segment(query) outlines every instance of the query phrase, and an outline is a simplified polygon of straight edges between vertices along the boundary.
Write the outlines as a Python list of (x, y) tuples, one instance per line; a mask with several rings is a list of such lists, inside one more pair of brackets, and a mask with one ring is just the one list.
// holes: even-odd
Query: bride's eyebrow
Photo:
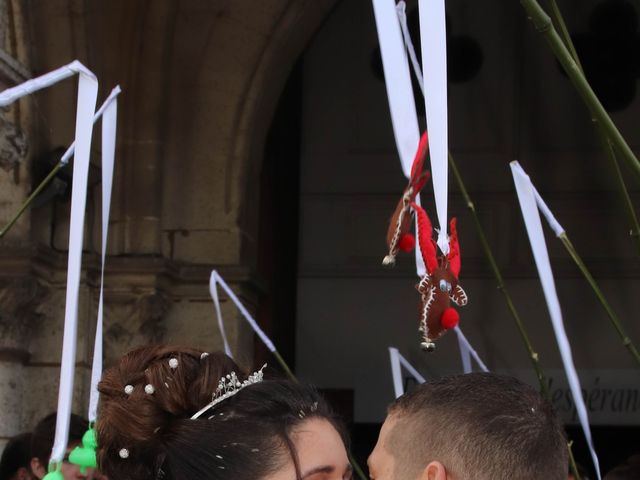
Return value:
[(330, 474), (334, 472), (336, 470), (334, 466), (326, 465), (324, 466), (315, 467), (308, 471), (303, 474), (301, 478), (303, 479), (319, 473)]
[[(325, 474), (329, 474), (333, 473), (337, 469), (333, 466), (327, 465), (323, 466), (315, 467), (303, 474), (301, 478), (304, 479), (319, 473)], [(345, 469), (345, 474), (349, 473), (353, 471), (351, 464), (348, 464)]]

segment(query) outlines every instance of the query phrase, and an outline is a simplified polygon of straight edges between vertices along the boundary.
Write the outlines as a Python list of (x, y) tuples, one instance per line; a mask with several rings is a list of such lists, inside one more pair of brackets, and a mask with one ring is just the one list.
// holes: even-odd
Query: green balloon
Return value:
[[(77, 447), (69, 454), (69, 462), (74, 464), (80, 466), (80, 473), (86, 473), (86, 468), (96, 468), (97, 464), (96, 451), (97, 443), (95, 431), (91, 426), (85, 433), (82, 438), (82, 447)], [(46, 480), (57, 480), (52, 478)]]
[(97, 466), (96, 455), (96, 451), (93, 449), (82, 447), (76, 447), (69, 456), (69, 462), (74, 464), (80, 466), (81, 473), (85, 473), (87, 467), (94, 468)]
[(90, 427), (85, 433), (82, 438), (82, 443), (85, 448), (90, 448), (95, 450), (97, 447), (97, 438), (95, 430), (93, 427)]
[(43, 480), (64, 480), (64, 477), (59, 469), (52, 469), (53, 465), (50, 466), (50, 470), (43, 478)]

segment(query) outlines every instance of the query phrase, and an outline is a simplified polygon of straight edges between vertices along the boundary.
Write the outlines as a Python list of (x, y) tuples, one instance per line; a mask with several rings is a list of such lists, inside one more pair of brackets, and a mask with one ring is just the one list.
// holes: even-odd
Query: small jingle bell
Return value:
[(420, 346), (423, 351), (427, 352), (431, 352), (435, 351), (436, 346), (435, 343), (431, 342), (423, 341), (425, 342), (421, 342)]

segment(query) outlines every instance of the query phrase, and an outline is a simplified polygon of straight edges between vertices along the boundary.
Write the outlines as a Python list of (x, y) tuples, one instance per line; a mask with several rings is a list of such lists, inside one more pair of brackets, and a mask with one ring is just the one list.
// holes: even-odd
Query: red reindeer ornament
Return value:
[(457, 234), (455, 217), (450, 222), (449, 254), (437, 256), (437, 246), (432, 237), (432, 227), (429, 217), (423, 208), (412, 202), (411, 207), (417, 216), (420, 248), (427, 272), (416, 286), (421, 296), (419, 311), (419, 330), (422, 336), (421, 349), (431, 352), (435, 349), (435, 341), (448, 330), (454, 328), (459, 323), (459, 314), (451, 305), (451, 301), (460, 306), (466, 305), (468, 300), (466, 294), (458, 282), (458, 278), (461, 266), (460, 251)]
[(451, 301), (460, 306), (466, 305), (467, 297), (458, 280), (461, 264), (455, 217), (450, 223), (449, 251), (448, 255), (437, 255), (437, 244), (432, 237), (433, 229), (427, 213), (414, 200), (429, 178), (429, 172), (423, 170), (428, 153), (428, 139), (426, 131), (421, 137), (412, 167), (409, 182), (391, 218), (387, 234), (388, 253), (383, 260), (384, 266), (393, 266), (397, 255), (400, 250), (407, 252), (415, 247), (415, 238), (411, 233), (413, 211), (417, 217), (420, 249), (426, 268), (426, 273), (416, 286), (421, 296), (419, 310), (419, 330), (421, 334), (421, 349), (432, 352), (435, 348), (434, 341), (444, 334), (446, 330), (454, 328), (459, 323), (459, 314), (451, 305)]
[(405, 189), (402, 196), (391, 218), (387, 234), (387, 242), (389, 249), (388, 253), (384, 258), (382, 263), (386, 266), (394, 266), (396, 256), (400, 250), (407, 252), (412, 251), (415, 245), (415, 237), (410, 233), (412, 221), (411, 214), (411, 204), (415, 202), (415, 198), (429, 178), (429, 171), (423, 171), (423, 165), (428, 153), (428, 142), (427, 131), (421, 137), (412, 168), (408, 186)]

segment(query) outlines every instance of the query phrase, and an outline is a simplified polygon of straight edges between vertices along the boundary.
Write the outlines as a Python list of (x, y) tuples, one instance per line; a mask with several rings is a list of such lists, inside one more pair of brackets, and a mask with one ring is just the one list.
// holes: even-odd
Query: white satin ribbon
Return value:
[(93, 356), (90, 389), (90, 396), (88, 414), (88, 421), (94, 424), (97, 418), (97, 409), (99, 397), (98, 386), (101, 377), (103, 364), (103, 317), (104, 295), (104, 275), (106, 255), (109, 220), (115, 158), (117, 123), (117, 97), (122, 90), (117, 85), (110, 94), (94, 117), (94, 121), (102, 116), (102, 195), (101, 268), (100, 291)]
[(227, 337), (221, 310), (220, 302), (217, 289), (217, 273), (215, 270), (211, 272), (209, 286), (211, 298), (212, 298), (216, 312), (217, 320), (219, 328), (223, 342), (225, 354), (232, 358), (233, 356)]
[(397, 18), (394, 0), (373, 0), (373, 5), (383, 66), (386, 87), (389, 103), (392, 124), (397, 147), (401, 161), (404, 174), (409, 179), (414, 158), (420, 139), (420, 135), (407, 56), (404, 48), (401, 30)]
[(0, 93), (0, 106), (5, 106), (24, 96), (52, 85), (75, 74), (78, 74), (78, 87), (75, 136), (75, 160), (73, 170), (69, 243), (64, 329), (56, 428), (51, 457), (51, 462), (62, 462), (68, 442), (69, 427), (72, 405), (77, 336), (77, 315), (82, 253), (84, 222), (91, 141), (98, 86), (96, 76), (77, 60), (68, 65), (9, 89)]
[(95, 75), (80, 62), (76, 60), (68, 64), (55, 70), (43, 75), (27, 81), (23, 83), (0, 92), (0, 106), (6, 106), (18, 99), (42, 89), (53, 85), (73, 75), (78, 74), (83, 77), (95, 80), (97, 82)]
[(227, 343), (224, 325), (220, 311), (220, 302), (217, 293), (216, 285), (220, 285), (225, 292), (234, 303), (245, 319), (249, 324), (253, 330), (270, 352), (275, 352), (276, 349), (273, 343), (261, 328), (244, 306), (222, 277), (218, 274), (216, 270), (213, 270), (210, 278), (210, 288), (213, 301), (216, 306), (216, 311), (218, 315), (218, 323), (225, 346), (225, 353), (229, 348), (228, 355), (231, 356), (231, 351)]
[[(571, 347), (565, 330), (559, 301), (556, 289), (539, 213), (541, 198), (537, 193), (530, 179), (518, 162), (514, 161), (510, 164), (521, 209), (548, 309), (559, 349), (580, 422), (587, 442), (596, 471), (598, 479), (601, 478), (598, 458), (594, 448), (586, 408), (578, 375), (573, 361)], [(545, 205), (545, 215), (550, 214), (547, 218), (557, 234), (562, 228)]]
[(402, 0), (400, 0), (396, 6), (397, 15), (400, 23), (401, 29), (405, 44), (406, 49), (412, 64), (413, 70), (422, 93), (424, 98), (424, 82), (422, 74), (422, 71), (415, 52), (408, 27), (406, 12), (406, 3)]
[(425, 107), (429, 142), (432, 180), (439, 226), (437, 244), (444, 255), (449, 254), (449, 241), (447, 233), (448, 171), (448, 130), (446, 24), (444, 0), (419, 0), (420, 34), (421, 41)]
[(454, 330), (457, 336), (459, 346), (463, 365), (463, 373), (469, 373), (472, 371), (471, 358), (476, 361), (479, 368), (484, 372), (488, 372), (488, 369), (480, 357), (465, 336), (459, 326), (455, 326)]
[[(406, 178), (410, 178), (411, 170), (420, 138), (420, 134), (407, 56), (394, 0), (372, 0), (378, 35), (387, 93), (394, 136), (403, 172)], [(415, 249), (416, 263), (419, 276), (424, 276), (426, 269), (418, 248)], [(418, 245), (418, 231), (416, 227), (416, 245)], [(419, 194), (416, 198), (416, 203), (420, 204)]]
[(395, 398), (398, 398), (404, 394), (404, 384), (401, 369), (402, 366), (410, 373), (419, 384), (425, 383), (425, 379), (406, 359), (395, 347), (388, 347), (394, 388)]

